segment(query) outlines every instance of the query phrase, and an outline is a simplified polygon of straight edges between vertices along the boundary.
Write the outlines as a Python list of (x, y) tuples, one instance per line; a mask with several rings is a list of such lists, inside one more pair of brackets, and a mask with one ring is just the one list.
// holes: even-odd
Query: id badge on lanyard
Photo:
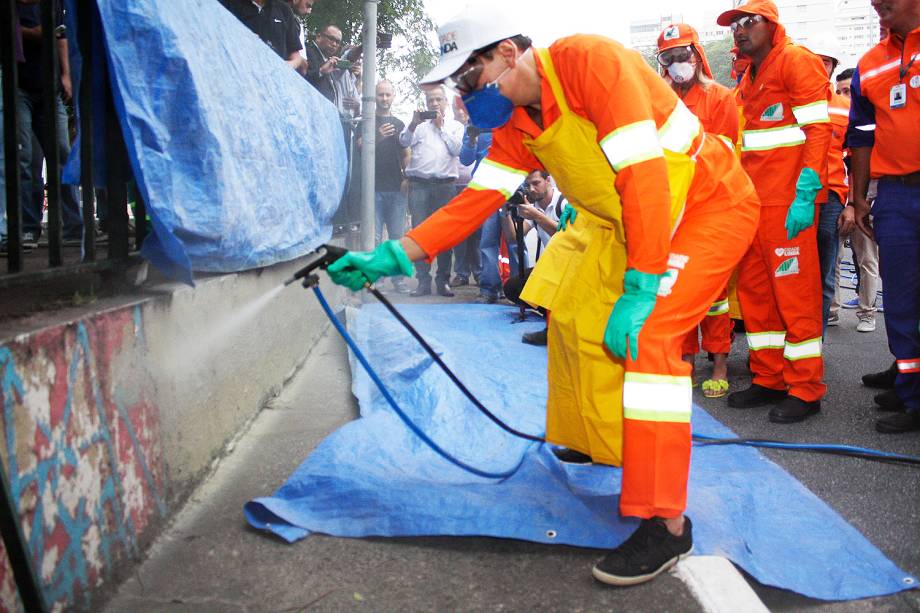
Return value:
[(891, 87), (890, 94), (890, 109), (900, 109), (906, 107), (907, 97), (907, 86), (903, 83), (899, 83)]

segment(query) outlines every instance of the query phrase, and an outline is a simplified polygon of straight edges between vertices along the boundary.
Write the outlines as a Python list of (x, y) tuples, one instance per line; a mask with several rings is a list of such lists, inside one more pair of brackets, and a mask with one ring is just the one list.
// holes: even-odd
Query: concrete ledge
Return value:
[[(200, 279), (196, 288), (173, 284), (144, 289), (143, 295), (113, 300), (87, 308), (42, 314), (34, 330), (24, 331), (30, 322), (16, 321), (17, 334), (0, 345), (0, 416), (5, 435), (0, 451), (37, 569), (44, 583), (47, 602), (69, 609), (91, 609), (143, 556), (149, 544), (235, 438), (295, 373), (329, 324), (313, 297), (295, 285), (281, 292), (277, 288), (303, 261), (297, 261), (265, 269)], [(0, 599), (6, 608), (16, 608), (17, 592), (3, 551), (0, 567)], [(331, 304), (342, 302), (342, 290), (323, 284)]]

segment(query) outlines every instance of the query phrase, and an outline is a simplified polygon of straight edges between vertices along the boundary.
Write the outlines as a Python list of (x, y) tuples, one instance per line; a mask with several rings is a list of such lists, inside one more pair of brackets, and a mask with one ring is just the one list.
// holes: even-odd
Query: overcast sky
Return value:
[[(522, 32), (532, 37), (537, 45), (546, 45), (557, 38), (574, 33), (594, 33), (607, 35), (629, 45), (629, 24), (633, 21), (645, 19), (656, 19), (662, 15), (676, 14), (699, 29), (714, 23), (718, 14), (731, 8), (732, 0), (631, 0), (493, 0), (486, 2), (474, 0), (468, 3), (483, 7), (484, 12), (499, 3), (520, 21)], [(453, 0), (424, 0), (429, 14), (437, 25), (457, 14), (464, 3)]]

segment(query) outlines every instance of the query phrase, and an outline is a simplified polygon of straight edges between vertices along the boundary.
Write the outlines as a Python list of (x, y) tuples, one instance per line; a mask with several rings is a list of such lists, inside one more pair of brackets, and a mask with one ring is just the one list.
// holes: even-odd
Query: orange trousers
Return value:
[[(710, 307), (698, 326), (699, 330), (695, 327), (685, 336), (682, 348), (682, 355), (696, 355), (702, 347), (703, 351), (715, 354), (722, 353), (729, 353), (731, 348), (731, 341), (732, 323), (729, 311), (728, 291), (726, 287)], [(702, 345), (700, 341), (700, 334), (702, 338)]]
[(788, 208), (771, 206), (763, 208), (756, 238), (739, 266), (738, 293), (744, 317), (750, 353), (750, 365), (754, 383), (775, 390), (788, 390), (789, 394), (807, 402), (819, 400), (824, 396), (822, 345), (822, 289), (820, 277), (815, 224), (790, 241), (784, 226)]
[(703, 200), (688, 210), (672, 239), (667, 276), (662, 280), (656, 305), (639, 334), (638, 360), (627, 360), (623, 394), (624, 420), (623, 447), (623, 477), (620, 507), (622, 515), (642, 517), (679, 517), (685, 509), (691, 450), (691, 426), (692, 390), (690, 378), (691, 365), (681, 359), (682, 344), (688, 332), (696, 327), (718, 297), (723, 296), (730, 276), (749, 246), (756, 232), (760, 208), (759, 201), (751, 188), (749, 196), (731, 193)]

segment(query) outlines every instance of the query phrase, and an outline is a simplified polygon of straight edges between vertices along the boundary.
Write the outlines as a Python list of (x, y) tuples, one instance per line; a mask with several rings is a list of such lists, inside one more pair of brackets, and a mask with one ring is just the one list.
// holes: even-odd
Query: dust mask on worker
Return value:
[(667, 67), (668, 74), (675, 83), (682, 84), (690, 82), (695, 77), (696, 68), (694, 64), (690, 62), (674, 62)]
[(514, 106), (510, 99), (501, 94), (498, 83), (511, 69), (510, 65), (495, 79), (480, 89), (472, 92), (462, 99), (467, 109), (470, 120), (478, 129), (496, 129), (502, 126), (510, 120), (513, 112)]

